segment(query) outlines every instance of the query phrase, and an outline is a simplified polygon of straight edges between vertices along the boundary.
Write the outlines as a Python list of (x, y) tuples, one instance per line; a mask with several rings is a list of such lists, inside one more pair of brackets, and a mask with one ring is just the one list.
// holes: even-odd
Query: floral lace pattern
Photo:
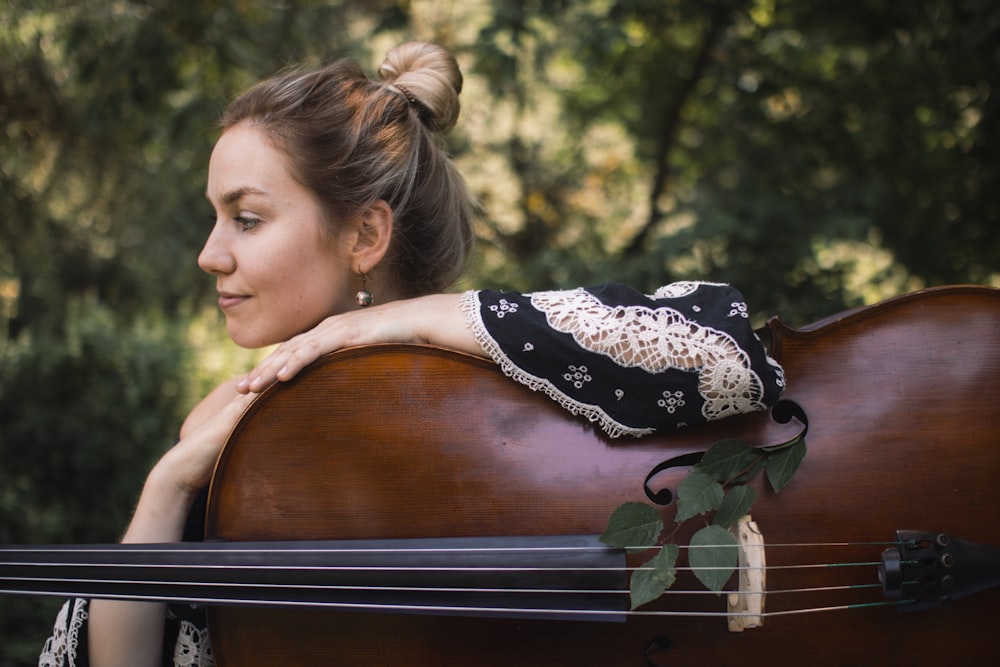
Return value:
[[(52, 635), (45, 642), (38, 660), (39, 667), (75, 667), (89, 664), (88, 655), (80, 653), (80, 638), (88, 619), (88, 600), (79, 598), (66, 601), (60, 610), (55, 621)], [(214, 667), (216, 663), (212, 654), (208, 629), (186, 620), (178, 619), (168, 610), (168, 622), (177, 624), (178, 632), (173, 654), (172, 663), (174, 667)]]
[(748, 309), (741, 294), (729, 285), (685, 280), (658, 288), (651, 297), (614, 282), (570, 291), (548, 291), (525, 294), (490, 290), (469, 291), (462, 296), (462, 307), (476, 340), (507, 376), (535, 391), (543, 392), (571, 413), (598, 424), (609, 437), (640, 436), (763, 409), (777, 401), (784, 389), (784, 374), (750, 326)]
[[(534, 391), (542, 391), (572, 414), (581, 416), (592, 422), (599, 422), (604, 431), (612, 437), (619, 437), (625, 433), (637, 437), (654, 432), (652, 428), (632, 428), (613, 419), (599, 406), (581, 403), (560, 390), (548, 379), (527, 373), (509, 358), (502, 345), (491, 336), (481, 317), (479, 310), (478, 293), (474, 290), (470, 290), (462, 294), (461, 307), (469, 319), (469, 325), (477, 341), (483, 349), (498, 365), (505, 375)], [(563, 375), (564, 379), (576, 386), (581, 387), (592, 379), (586, 372), (586, 367), (571, 366)], [(518, 312), (516, 308), (499, 311), (493, 308), (489, 308), (499, 320), (503, 315)], [(526, 342), (523, 346), (523, 352), (532, 352), (536, 348), (532, 342)], [(624, 398), (624, 391), (616, 388), (615, 393), (618, 400)]]
[[(623, 367), (639, 367), (650, 373), (660, 373), (670, 369), (699, 370), (699, 392), (704, 400), (702, 412), (706, 420), (713, 420), (762, 408), (763, 387), (759, 377), (752, 371), (749, 356), (728, 334), (687, 319), (680, 312), (664, 307), (653, 309), (641, 306), (608, 306), (584, 289), (566, 291), (538, 292), (530, 295), (532, 305), (545, 315), (550, 326), (555, 330), (572, 335), (581, 348), (607, 356)], [(730, 316), (745, 317), (745, 307), (730, 311)]]
[(63, 604), (56, 618), (52, 636), (47, 639), (40, 654), (38, 663), (39, 667), (66, 667), (76, 664), (78, 651), (79, 633), (87, 618), (87, 601), (83, 599), (72, 599)]
[(214, 667), (215, 662), (212, 654), (208, 628), (199, 628), (187, 621), (181, 621), (174, 653), (174, 667)]

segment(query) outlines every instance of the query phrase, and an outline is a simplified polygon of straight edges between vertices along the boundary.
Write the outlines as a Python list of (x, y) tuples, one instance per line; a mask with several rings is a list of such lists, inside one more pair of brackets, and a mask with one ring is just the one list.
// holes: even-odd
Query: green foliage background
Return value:
[[(291, 62), (352, 56), (372, 71), (388, 48), (407, 39), (435, 40), (454, 50), (466, 73), (462, 120), (451, 148), (483, 206), (478, 260), (463, 285), (533, 289), (621, 280), (646, 291), (673, 279), (729, 281), (745, 292), (758, 323), (773, 314), (794, 325), (922, 286), (961, 282), (1000, 284), (999, 188), (1000, 6), (991, 0), (838, 1), (776, 0), (428, 0), (256, 1), (8, 0), (0, 6), (0, 532), (3, 542), (73, 542), (113, 540), (125, 525), (147, 468), (170, 442), (187, 408), (218, 378), (251, 362), (221, 339), (212, 303), (213, 281), (200, 273), (194, 260), (210, 225), (202, 190), (218, 112), (233, 93)], [(0, 666), (32, 664), (52, 618), (51, 603), (5, 597), (0, 605)]]

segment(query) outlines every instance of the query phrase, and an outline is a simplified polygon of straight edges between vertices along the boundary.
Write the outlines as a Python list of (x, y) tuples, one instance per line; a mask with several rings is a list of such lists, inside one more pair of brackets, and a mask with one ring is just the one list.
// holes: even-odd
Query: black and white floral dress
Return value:
[[(465, 292), (461, 302), (479, 344), (510, 378), (554, 399), (568, 411), (598, 424), (610, 437), (645, 435), (767, 408), (776, 402), (785, 386), (781, 367), (771, 359), (749, 324), (748, 310), (741, 293), (727, 285), (703, 282), (677, 282), (662, 287), (648, 296), (616, 283), (569, 290), (522, 293), (485, 290)], [(168, 613), (162, 664), (183, 667), (214, 666), (203, 609), (172, 604)], [(39, 660), (40, 667), (80, 667), (88, 664), (86, 641), (87, 601), (78, 599), (65, 602)], [(192, 512), (185, 539), (198, 537), (204, 509), (202, 501)]]

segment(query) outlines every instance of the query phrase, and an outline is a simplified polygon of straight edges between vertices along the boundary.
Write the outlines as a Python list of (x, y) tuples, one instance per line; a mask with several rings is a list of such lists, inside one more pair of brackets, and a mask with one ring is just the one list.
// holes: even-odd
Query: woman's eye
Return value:
[(249, 231), (255, 227), (258, 223), (260, 219), (241, 215), (234, 217), (234, 220), (239, 226), (242, 231)]

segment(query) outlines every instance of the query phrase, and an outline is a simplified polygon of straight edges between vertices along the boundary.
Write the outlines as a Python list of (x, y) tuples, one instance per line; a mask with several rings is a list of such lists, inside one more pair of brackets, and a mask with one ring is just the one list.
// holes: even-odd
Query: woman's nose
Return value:
[(229, 274), (235, 269), (235, 260), (228, 247), (225, 230), (220, 221), (216, 223), (198, 257), (199, 268), (210, 274)]

